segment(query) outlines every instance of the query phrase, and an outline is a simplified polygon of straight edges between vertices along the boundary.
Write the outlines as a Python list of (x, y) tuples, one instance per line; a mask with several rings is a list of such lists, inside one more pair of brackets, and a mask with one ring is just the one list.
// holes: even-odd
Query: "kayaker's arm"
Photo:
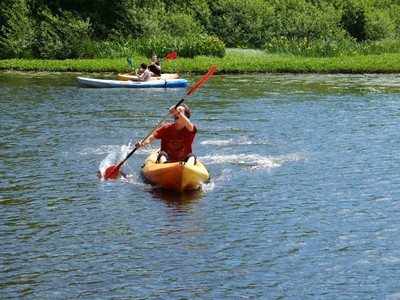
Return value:
[(142, 147), (145, 147), (152, 143), (156, 138), (152, 135), (150, 135), (146, 140), (137, 142), (135, 145), (135, 148), (138, 149)]
[(194, 130), (194, 126), (191, 122), (189, 118), (187, 118), (187, 116), (178, 109), (180, 108), (171, 107), (170, 109), (170, 113), (174, 116), (175, 120), (177, 118), (179, 118), (183, 125), (191, 132), (195, 131)]

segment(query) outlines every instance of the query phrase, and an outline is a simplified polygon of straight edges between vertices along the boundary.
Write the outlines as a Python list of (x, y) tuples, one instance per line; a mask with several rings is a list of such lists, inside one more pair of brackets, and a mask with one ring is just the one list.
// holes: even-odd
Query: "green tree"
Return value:
[(108, 38), (110, 33), (119, 28), (117, 22), (124, 14), (126, 8), (140, 0), (89, 0), (91, 1), (83, 0), (28, 0), (33, 12), (36, 16), (36, 18), (42, 19), (43, 16), (42, 12), (44, 9), (49, 10), (51, 14), (56, 16), (60, 14), (59, 11), (70, 12), (77, 16), (84, 22), (90, 20), (93, 36), (96, 40), (103, 40)]
[[(209, 4), (207, 0), (162, 0), (165, 4), (166, 11), (168, 14), (167, 18), (174, 14), (181, 14), (190, 15), (196, 22), (198, 24), (207, 31), (207, 30), (211, 29), (211, 25), (210, 20), (211, 16), (211, 12)], [(189, 31), (193, 31), (192, 27)], [(195, 25), (196, 27), (199, 25)]]
[(163, 27), (164, 30), (176, 36), (181, 36), (201, 34), (205, 33), (205, 30), (199, 22), (191, 15), (183, 13), (168, 13)]
[(390, 13), (390, 17), (393, 21), (395, 25), (395, 38), (400, 38), (400, 18), (398, 17), (400, 14), (400, 4), (394, 4), (392, 6), (391, 4), (389, 11)]
[(395, 38), (396, 34), (396, 24), (395, 19), (391, 18), (390, 10), (386, 9), (381, 9), (375, 8), (377, 9), (369, 9), (366, 13), (366, 19), (365, 38), (368, 40), (373, 40), (390, 39)]
[(79, 57), (80, 48), (84, 42), (88, 40), (90, 35), (90, 22), (81, 20), (71, 12), (59, 11), (59, 14), (53, 14), (46, 8), (39, 13), (40, 19), (37, 25), (37, 39), (33, 46), (33, 48), (36, 57), (47, 59), (62, 59)]
[(240, 0), (218, 0), (211, 3), (211, 20), (212, 28), (209, 34), (214, 35), (221, 39), (228, 47), (259, 47), (264, 44), (266, 40), (266, 36), (265, 32), (269, 32), (270, 22), (272, 15), (272, 10), (266, 3), (264, 0), (250, 0), (246, 1)]
[(290, 40), (328, 40), (345, 41), (350, 37), (358, 41), (375, 41), (384, 39), (392, 41), (400, 37), (400, 0), (219, 0), (53, 0), (1, 0), (0, 5), (0, 58), (23, 57), (59, 58), (80, 57), (85, 48), (89, 57), (96, 56), (97, 45), (122, 45), (130, 51), (129, 41), (162, 40), (164, 45), (157, 44), (158, 49), (164, 49), (165, 36), (180, 37), (188, 37), (188, 46), (195, 42), (194, 38), (199, 36), (218, 37), (227, 47), (240, 47), (263, 48), (267, 42), (283, 37)]
[(314, 0), (315, 1), (297, 0), (277, 0), (273, 1), (270, 1), (274, 9), (273, 23), (272, 27), (273, 37), (276, 38), (282, 36), (290, 39), (295, 38), (303, 38), (305, 37), (317, 39), (324, 38), (333, 38), (342, 37), (344, 34), (340, 27), (341, 16), (334, 6), (325, 2)]
[(165, 6), (163, 2), (159, 0), (148, 1), (132, 0), (121, 1), (120, 15), (114, 23), (113, 29), (108, 31), (110, 39), (115, 39), (121, 37), (131, 37), (135, 38), (140, 37), (146, 37), (156, 36), (162, 34), (162, 30), (166, 13), (165, 10)]
[(366, 9), (363, 3), (357, 0), (340, 0), (337, 4), (338, 8), (342, 10), (342, 15), (341, 19), (342, 27), (347, 31), (350, 36), (358, 41), (363, 41), (367, 38), (366, 27)]
[(34, 21), (31, 17), (29, 9), (25, 0), (15, 0), (13, 1), (5, 1), (0, 4), (0, 17), (1, 21), (0, 36), (0, 58), (27, 58), (32, 56), (31, 49), (35, 38)]

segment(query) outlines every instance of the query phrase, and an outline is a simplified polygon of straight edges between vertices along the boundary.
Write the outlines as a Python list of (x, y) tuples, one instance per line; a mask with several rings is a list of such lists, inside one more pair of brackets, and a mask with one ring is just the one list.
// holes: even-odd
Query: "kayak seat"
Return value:
[(184, 161), (184, 162), (189, 163), (195, 165), (197, 164), (197, 156), (195, 154), (191, 153), (189, 154), (188, 154)]
[(169, 157), (168, 153), (167, 153), (164, 151), (160, 151), (160, 152), (157, 157), (156, 163), (168, 163), (169, 161)]
[[(168, 153), (164, 152), (166, 151), (162, 151), (158, 154), (157, 158), (156, 163), (169, 163), (170, 161)], [(188, 163), (195, 165), (197, 164), (197, 156), (192, 153), (191, 153), (186, 156), (186, 157), (183, 161), (183, 162)]]

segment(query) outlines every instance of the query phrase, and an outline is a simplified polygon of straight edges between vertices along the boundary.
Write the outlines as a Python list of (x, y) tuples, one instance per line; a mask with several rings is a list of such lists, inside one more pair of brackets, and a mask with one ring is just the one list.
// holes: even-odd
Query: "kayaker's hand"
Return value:
[(140, 141), (135, 144), (135, 148), (138, 149), (142, 147), (145, 147), (151, 144), (155, 139), (156, 138), (152, 135), (151, 135), (145, 139)]
[(145, 146), (145, 144), (141, 141), (140, 141), (135, 144), (135, 148), (138, 149)]
[(179, 109), (175, 108), (175, 106), (172, 106), (169, 110), (172, 115), (175, 116), (179, 115), (181, 113)]

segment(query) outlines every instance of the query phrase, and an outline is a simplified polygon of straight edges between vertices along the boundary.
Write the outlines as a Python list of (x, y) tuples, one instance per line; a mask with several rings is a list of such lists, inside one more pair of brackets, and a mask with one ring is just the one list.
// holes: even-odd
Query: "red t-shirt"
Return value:
[(168, 153), (171, 162), (182, 161), (185, 159), (188, 154), (192, 153), (192, 144), (197, 133), (197, 128), (194, 126), (193, 132), (191, 132), (185, 127), (181, 130), (176, 130), (173, 123), (165, 124), (154, 132), (153, 135), (156, 139), (161, 139), (161, 151), (164, 151)]

